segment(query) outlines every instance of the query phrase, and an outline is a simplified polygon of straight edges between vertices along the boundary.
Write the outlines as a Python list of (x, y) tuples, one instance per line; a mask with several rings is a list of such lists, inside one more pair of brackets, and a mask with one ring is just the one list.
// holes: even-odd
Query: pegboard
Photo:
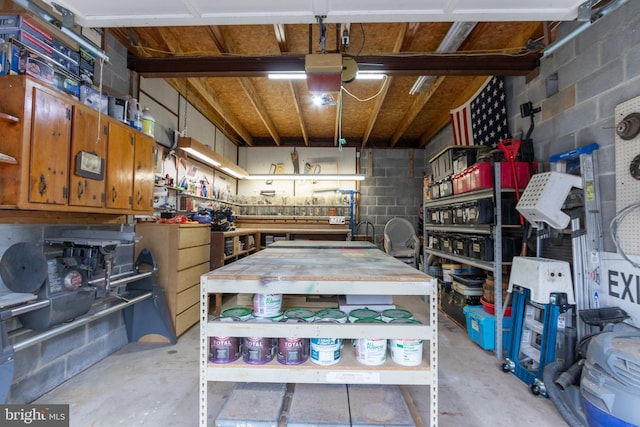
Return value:
[[(630, 173), (631, 162), (640, 154), (640, 135), (628, 140), (623, 139), (615, 133), (616, 198), (616, 213), (630, 205), (640, 201), (640, 180), (633, 178)], [(640, 255), (640, 208), (628, 214), (620, 224), (618, 234), (620, 246), (625, 253), (631, 255)], [(640, 97), (636, 97), (616, 106), (614, 119), (616, 127), (626, 116), (635, 112), (640, 114)]]

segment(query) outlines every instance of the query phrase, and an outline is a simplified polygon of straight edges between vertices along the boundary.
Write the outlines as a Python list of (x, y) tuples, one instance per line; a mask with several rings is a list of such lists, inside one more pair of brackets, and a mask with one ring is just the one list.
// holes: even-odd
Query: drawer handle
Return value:
[(117, 192), (115, 186), (113, 186), (112, 189), (112, 202), (116, 202), (115, 201), (117, 197)]
[(78, 183), (77, 195), (78, 199), (81, 199), (84, 193), (84, 188), (83, 184), (81, 180), (79, 180)]
[(46, 191), (47, 185), (46, 180), (44, 174), (41, 174), (40, 177), (40, 183), (39, 192), (42, 197)]
[(143, 199), (142, 193), (139, 191), (138, 190), (137, 204), (140, 205)]

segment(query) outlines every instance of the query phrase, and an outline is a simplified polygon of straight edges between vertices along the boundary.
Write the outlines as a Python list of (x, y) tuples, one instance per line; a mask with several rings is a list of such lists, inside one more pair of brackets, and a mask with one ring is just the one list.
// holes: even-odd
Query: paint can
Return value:
[[(405, 366), (416, 366), (422, 364), (423, 344), (422, 340), (416, 339), (391, 339), (389, 342), (389, 347), (392, 360), (394, 363)], [(397, 319), (389, 322), (393, 324), (401, 323), (406, 324), (421, 324), (421, 322), (413, 319)]]
[[(376, 366), (385, 363), (387, 350), (387, 339), (379, 339), (359, 338), (354, 340), (354, 345), (356, 360), (363, 365)], [(384, 323), (381, 319), (362, 319), (355, 322), (356, 323)]]
[(337, 309), (323, 309), (315, 312), (315, 320), (333, 320), (339, 323), (346, 323), (348, 319), (347, 315), (344, 311)]
[[(310, 358), (313, 363), (325, 366), (334, 365), (340, 361), (341, 357), (342, 340), (338, 338), (310, 338)], [(313, 322), (316, 323), (341, 323), (336, 320), (326, 319), (318, 319)]]
[(350, 323), (354, 323), (360, 320), (365, 320), (380, 319), (380, 314), (378, 311), (370, 309), (365, 307), (366, 308), (351, 310), (349, 314), (349, 319), (348, 317)]
[(221, 313), (221, 317), (234, 317), (238, 318), (242, 321), (250, 320), (253, 316), (252, 310), (251, 308), (238, 306), (239, 307), (231, 307), (222, 311)]
[(258, 317), (272, 317), (277, 316), (282, 314), (281, 310), (282, 302), (282, 294), (253, 294), (253, 314)]
[(315, 319), (315, 315), (314, 311), (309, 309), (303, 308), (292, 308), (284, 311), (284, 317), (288, 319), (301, 319), (307, 322), (311, 322)]
[(384, 322), (388, 323), (394, 320), (401, 319), (411, 319), (414, 317), (410, 311), (402, 309), (386, 309), (381, 312), (381, 318)]
[[(242, 353), (241, 352), (240, 340), (238, 337), (218, 336), (212, 336), (210, 339), (209, 361), (213, 363), (229, 363), (239, 359)], [(220, 317), (212, 319), (215, 322), (233, 322), (240, 321), (240, 319), (236, 317)]]
[[(270, 362), (274, 356), (274, 344), (275, 340), (273, 338), (265, 337), (243, 337), (242, 351), (243, 361), (249, 364), (264, 364)], [(254, 318), (248, 320), (247, 323), (271, 323), (270, 319), (262, 318)]]
[[(307, 361), (309, 356), (309, 348), (310, 346), (308, 338), (292, 337), (282, 337), (278, 339), (277, 359), (279, 363), (286, 365), (296, 365), (301, 364)], [(293, 318), (291, 319), (283, 319), (282, 322), (289, 323), (307, 323), (302, 319), (297, 319)]]

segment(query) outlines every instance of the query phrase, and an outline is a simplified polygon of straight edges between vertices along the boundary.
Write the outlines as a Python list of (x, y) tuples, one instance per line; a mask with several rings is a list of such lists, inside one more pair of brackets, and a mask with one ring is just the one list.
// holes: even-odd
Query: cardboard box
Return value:
[(54, 80), (54, 66), (43, 56), (25, 49), (12, 44), (12, 53), (10, 61), (10, 73), (22, 75), (27, 75), (37, 79), (48, 85), (53, 86)]
[(28, 32), (33, 37), (51, 47), (53, 42), (53, 38), (51, 34), (37, 26), (34, 22), (20, 15), (6, 15), (4, 16), (0, 16), (0, 28), (5, 29), (9, 29), (22, 30)]

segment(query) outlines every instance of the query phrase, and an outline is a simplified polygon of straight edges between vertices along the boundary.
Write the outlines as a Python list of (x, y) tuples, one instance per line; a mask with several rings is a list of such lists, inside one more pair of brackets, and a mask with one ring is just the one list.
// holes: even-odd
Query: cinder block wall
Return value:
[[(393, 149), (365, 149), (360, 152), (360, 172), (368, 176), (360, 185), (360, 221), (369, 221), (374, 225), (376, 244), (380, 244), (386, 222), (394, 217), (405, 217), (417, 228), (419, 208), (422, 201), (422, 192), (425, 150)], [(410, 151), (413, 155), (413, 162), (410, 162)], [(371, 159), (372, 169), (368, 168)], [(360, 231), (364, 233), (364, 225)]]
[[(519, 108), (521, 104), (530, 101), (542, 110), (535, 118), (535, 129), (532, 136), (536, 161), (547, 162), (550, 155), (570, 150), (596, 142), (600, 147), (597, 154), (604, 235), (604, 250), (615, 253), (615, 248), (608, 232), (611, 219), (615, 216), (615, 186), (614, 135), (616, 124), (614, 118), (615, 105), (640, 95), (640, 1), (631, 1), (593, 23), (583, 32), (550, 55), (542, 58), (539, 75), (527, 82), (525, 77), (506, 78), (511, 130), (515, 137), (525, 135), (529, 127), (529, 119), (521, 119)], [(558, 41), (562, 39), (585, 22), (562, 23), (558, 28)]]

